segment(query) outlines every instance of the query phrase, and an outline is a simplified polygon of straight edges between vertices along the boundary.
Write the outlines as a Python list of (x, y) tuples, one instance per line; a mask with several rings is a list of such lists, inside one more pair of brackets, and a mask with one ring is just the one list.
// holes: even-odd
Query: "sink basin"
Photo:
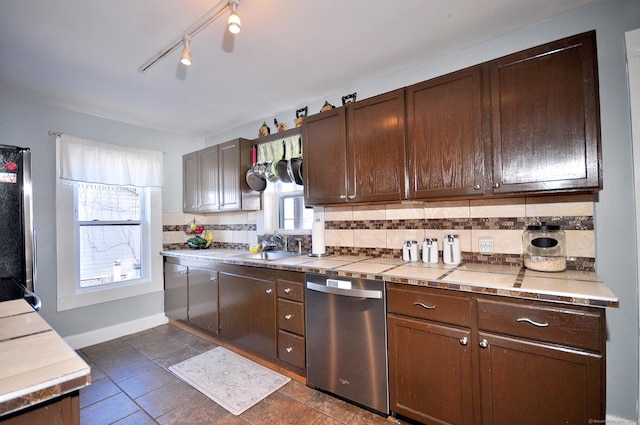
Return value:
[(298, 254), (294, 252), (282, 251), (261, 251), (263, 252), (254, 253), (239, 255), (238, 257), (249, 259), (264, 260), (275, 260), (297, 256)]

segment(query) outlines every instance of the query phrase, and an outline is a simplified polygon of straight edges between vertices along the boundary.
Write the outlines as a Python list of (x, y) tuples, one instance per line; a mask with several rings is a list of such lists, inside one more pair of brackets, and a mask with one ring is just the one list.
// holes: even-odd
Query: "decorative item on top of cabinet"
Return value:
[(295, 126), (297, 127), (301, 127), (303, 118), (307, 116), (308, 112), (308, 107), (306, 106), (304, 107), (296, 110), (296, 115)]
[(343, 96), (342, 97), (342, 104), (343, 106), (349, 103), (353, 103), (357, 101), (356, 100), (357, 92), (354, 92), (354, 93)]
[(493, 174), (490, 180), (494, 194), (524, 192), (597, 190), (602, 188), (601, 165), (601, 149), (596, 44), (595, 31), (591, 31), (500, 58), (489, 62), (491, 85), (491, 123), (493, 154)]
[(246, 171), (252, 166), (251, 159), (252, 144), (250, 140), (239, 138), (217, 145), (212, 146), (183, 156), (183, 212), (193, 212), (202, 213), (233, 210), (259, 210), (261, 206), (261, 194), (251, 190), (248, 186), (246, 180)]
[(271, 132), (270, 128), (268, 126), (265, 121), (259, 129), (258, 133), (258, 137), (261, 137), (269, 135)]
[[(310, 161), (305, 161), (304, 178), (306, 205), (397, 201), (406, 198), (404, 164), (405, 159), (404, 90), (397, 90), (308, 117), (303, 121), (303, 149), (307, 158), (314, 158)], [(330, 162), (318, 159), (331, 158)]]

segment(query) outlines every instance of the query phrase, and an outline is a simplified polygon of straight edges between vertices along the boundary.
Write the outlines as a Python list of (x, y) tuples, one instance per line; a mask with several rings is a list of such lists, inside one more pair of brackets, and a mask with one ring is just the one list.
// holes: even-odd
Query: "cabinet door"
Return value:
[(199, 168), (197, 151), (182, 156), (184, 157), (182, 162), (183, 168), (183, 212), (197, 212), (200, 200), (199, 199), (199, 185), (198, 181), (199, 177)]
[(188, 319), (188, 270), (186, 266), (165, 262), (164, 265), (164, 272), (165, 292), (164, 296), (165, 314), (169, 318), (186, 322)]
[(198, 152), (199, 160), (199, 194), (200, 198), (199, 211), (204, 212), (214, 211), (218, 210), (220, 205), (219, 188), (219, 172), (218, 168), (219, 160), (219, 150), (218, 146), (213, 146)]
[(595, 33), (591, 32), (518, 53), (490, 62), (491, 84), (491, 107), (494, 193), (552, 190), (596, 189), (601, 187), (600, 164), (599, 106), (595, 45)]
[[(347, 105), (347, 163), (348, 185), (347, 200), (351, 202), (395, 201), (406, 198), (405, 167), (405, 125), (404, 90), (398, 90), (351, 104)], [(325, 154), (325, 158), (332, 162), (333, 158)]]
[(220, 272), (219, 279), (220, 333), (224, 338), (238, 345), (265, 355), (271, 358), (276, 358), (277, 354), (276, 299), (275, 282), (239, 275)]
[[(452, 196), (480, 195), (485, 193), (484, 172), (484, 159), (485, 153), (483, 128), (488, 127), (483, 125), (483, 74), (481, 66), (477, 66), (412, 86), (406, 88), (407, 114), (407, 134), (409, 193), (411, 199)], [(487, 154), (491, 145), (487, 144)]]
[(220, 209), (225, 210), (237, 210), (241, 209), (240, 165), (240, 149), (239, 140), (234, 140), (229, 142), (219, 145), (219, 158), (220, 182), (219, 188), (220, 194)]
[(605, 397), (603, 385), (604, 379), (604, 364), (602, 356), (579, 350), (575, 350), (485, 333), (480, 333), (480, 379), (482, 414), (482, 423), (497, 425), (514, 425), (564, 424), (571, 425), (594, 423), (604, 423), (605, 417), (604, 407)]
[(304, 157), (303, 170), (305, 205), (315, 205), (345, 203), (347, 199), (347, 186), (346, 173), (347, 167), (346, 144), (345, 109), (341, 107), (307, 117), (303, 121), (303, 153)]
[(388, 320), (389, 344), (388, 342), (391, 410), (426, 424), (469, 424), (473, 422), (472, 386), (471, 339), (469, 330), (440, 325), (429, 322), (390, 315)]
[(205, 269), (193, 267), (189, 267), (188, 274), (189, 308), (188, 314), (189, 320), (189, 324), (213, 334), (218, 334), (218, 272), (214, 270)]

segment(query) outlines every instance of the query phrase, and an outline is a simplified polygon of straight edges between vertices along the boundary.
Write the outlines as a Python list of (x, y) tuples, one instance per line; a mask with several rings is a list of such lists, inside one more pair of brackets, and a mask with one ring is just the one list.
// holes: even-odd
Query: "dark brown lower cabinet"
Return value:
[(220, 333), (220, 335), (230, 342), (241, 347), (261, 354), (270, 358), (277, 358), (277, 353), (276, 296), (275, 281), (263, 279), (247, 275), (227, 272), (219, 272)]
[(390, 315), (388, 321), (390, 376), (390, 400), (393, 410), (407, 417), (428, 424), (469, 424), (473, 423), (471, 350), (469, 346), (470, 330), (441, 325), (426, 321)]
[(454, 424), (519, 425), (604, 423), (606, 410), (605, 371), (605, 312), (602, 308), (559, 304), (484, 295), (475, 295), (440, 289), (394, 284), (388, 284), (389, 363), (391, 411), (425, 424)]
[(6, 416), (0, 418), (0, 422), (4, 425), (80, 425), (79, 390), (73, 392), (33, 406)]
[(573, 424), (604, 423), (602, 384), (601, 379), (604, 365), (601, 355), (552, 345), (489, 334), (479, 333), (480, 342), (487, 347), (480, 349), (480, 383), (482, 406), (482, 424), (506, 425)]
[(218, 273), (216, 270), (194, 267), (188, 267), (188, 289), (189, 293), (188, 310), (188, 323), (212, 334), (218, 334)]
[(164, 284), (165, 288), (164, 299), (165, 315), (170, 318), (184, 322), (188, 322), (188, 267), (182, 264), (176, 263), (166, 260), (164, 264)]

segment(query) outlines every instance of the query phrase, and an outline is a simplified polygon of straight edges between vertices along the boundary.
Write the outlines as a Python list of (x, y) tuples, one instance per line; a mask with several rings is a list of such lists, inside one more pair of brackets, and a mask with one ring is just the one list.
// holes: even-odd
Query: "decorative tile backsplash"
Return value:
[[(522, 234), (526, 226), (546, 222), (560, 225), (566, 233), (568, 268), (584, 270), (593, 270), (595, 266), (595, 236), (593, 220), (593, 195), (554, 196), (431, 202), (417, 202), (383, 205), (325, 207), (325, 241), (327, 254), (368, 255), (378, 257), (401, 258), (402, 243), (406, 240), (415, 240), (421, 243), (425, 237), (437, 238), (441, 248), (445, 234), (456, 234), (460, 237), (463, 261), (471, 262), (516, 265), (522, 265)], [(257, 234), (257, 214), (253, 212), (232, 212), (195, 216), (187, 214), (165, 214), (163, 226), (163, 249), (184, 249), (189, 236), (183, 230), (185, 224), (195, 219), (214, 233), (213, 247), (222, 248), (248, 249), (250, 243), (258, 243), (262, 236)], [(491, 237), (494, 244), (494, 252), (490, 254), (479, 253), (479, 238)], [(303, 242), (303, 252), (310, 252), (312, 241), (308, 234), (287, 236), (291, 239), (300, 238)], [(289, 244), (290, 250), (295, 250), (296, 244)]]

